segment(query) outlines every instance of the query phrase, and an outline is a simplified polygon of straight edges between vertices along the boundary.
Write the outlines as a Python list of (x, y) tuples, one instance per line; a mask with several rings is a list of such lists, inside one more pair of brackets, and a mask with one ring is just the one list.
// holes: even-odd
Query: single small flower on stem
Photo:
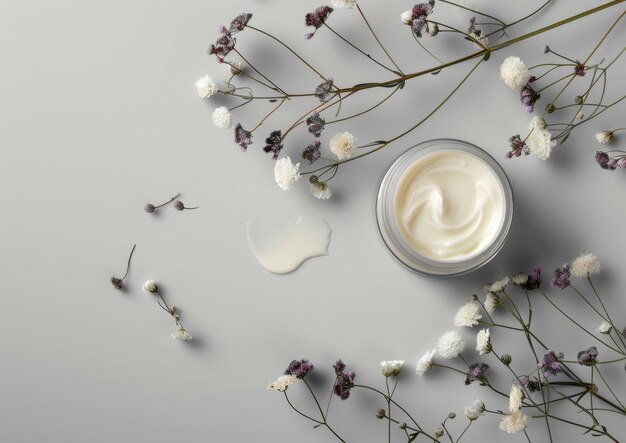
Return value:
[(471, 421), (477, 420), (484, 412), (486, 408), (484, 404), (481, 400), (477, 399), (471, 405), (464, 408), (464, 413), (467, 418)]
[(579, 63), (575, 66), (574, 71), (575, 75), (578, 76), (582, 77), (585, 76), (585, 66)]
[(136, 247), (136, 243), (132, 248), (127, 261), (127, 265), (125, 273), (123, 277), (121, 278), (115, 277), (111, 277), (111, 283), (115, 289), (121, 290), (123, 287), (124, 281), (127, 276), (129, 272), (131, 261), (134, 251)]
[(531, 131), (527, 139), (528, 146), (535, 155), (542, 160), (546, 160), (550, 155), (553, 148), (557, 143), (557, 141), (552, 139), (551, 133), (547, 128), (545, 121), (542, 117), (536, 116), (532, 118), (532, 119), (529, 125)]
[(143, 284), (142, 289), (145, 291), (153, 294), (158, 293), (158, 287), (155, 281), (153, 280), (148, 280)]
[(299, 379), (303, 379), (315, 367), (313, 363), (306, 359), (302, 359), (300, 360), (293, 360), (289, 365), (285, 372), (285, 375), (291, 375)]
[(187, 331), (183, 328), (181, 327), (176, 333), (170, 334), (173, 339), (184, 341), (188, 341), (192, 340), (192, 335)]
[(487, 291), (494, 293), (499, 293), (504, 291), (510, 280), (508, 276), (502, 279), (497, 281), (496, 281), (487, 286)]
[(144, 206), (144, 211), (148, 213), (154, 213), (157, 209), (175, 201), (181, 194), (179, 193), (166, 202), (156, 206), (150, 203), (149, 203)]
[(213, 122), (216, 127), (223, 129), (229, 129), (232, 125), (233, 117), (229, 109), (224, 106), (216, 108), (212, 116)]
[(244, 129), (240, 123), (237, 123), (234, 130), (234, 140), (237, 145), (239, 145), (242, 152), (245, 152), (252, 143), (252, 139), (253, 137), (251, 132)]
[(309, 180), (310, 184), (310, 190), (313, 196), (318, 199), (322, 200), (326, 200), (331, 198), (333, 194), (331, 188), (326, 182), (320, 181), (318, 177), (314, 175), (312, 175)]
[(521, 411), (517, 411), (509, 415), (506, 415), (501, 421), (499, 425), (499, 429), (510, 434), (514, 434), (524, 430), (527, 425), (528, 416)]
[(180, 317), (178, 313), (178, 309), (174, 306), (170, 307), (163, 296), (160, 292), (158, 286), (154, 280), (147, 280), (143, 285), (143, 290), (155, 296), (156, 301), (160, 308), (167, 312), (172, 318), (178, 328), (177, 333), (171, 334), (171, 338), (182, 341), (188, 341), (192, 340), (192, 335), (185, 329), (180, 321)]
[(604, 145), (608, 144), (613, 140), (614, 136), (614, 132), (610, 131), (601, 131), (596, 134), (596, 140), (600, 143)]
[(332, 6), (339, 9), (350, 9), (354, 8), (357, 4), (357, 0), (332, 0)]
[(405, 361), (401, 360), (393, 360), (391, 361), (383, 361), (380, 363), (383, 375), (386, 377), (394, 376), (398, 376), (401, 372), (402, 367)]
[(476, 341), (476, 349), (479, 353), (481, 355), (490, 353), (492, 351), (492, 347), (490, 339), (490, 331), (487, 327), (486, 329), (482, 329), (478, 331)]
[(417, 375), (423, 375), (427, 371), (433, 368), (434, 362), (434, 357), (437, 351), (435, 348), (431, 350), (426, 352), (418, 361), (416, 367), (416, 371)]
[(505, 154), (506, 158), (519, 157), (523, 155), (530, 155), (530, 148), (527, 146), (525, 141), (521, 139), (519, 134), (513, 136), (509, 138), (509, 143), (511, 148), (512, 149)]
[(242, 72), (243, 72), (244, 67), (243, 63), (236, 61), (230, 61), (228, 64), (230, 74), (234, 76), (238, 75)]
[(579, 364), (586, 366), (594, 366), (597, 362), (598, 351), (595, 346), (591, 346), (589, 349), (578, 352), (577, 357)]
[(320, 137), (325, 127), (326, 120), (322, 118), (318, 112), (313, 112), (308, 118), (307, 116), (306, 122), (308, 129), (309, 133), (310, 133), (315, 137)]
[(503, 62), (500, 67), (500, 78), (509, 88), (516, 90), (520, 90), (527, 85), (531, 75), (530, 74), (524, 62), (519, 57), (513, 56), (508, 56)]
[(510, 414), (520, 410), (522, 407), (522, 403), (525, 397), (524, 393), (518, 384), (512, 384), (509, 397), (509, 407), (508, 407)]
[(309, 165), (313, 163), (320, 158), (321, 154), (320, 149), (321, 144), (320, 140), (315, 139), (313, 143), (306, 147), (302, 153), (302, 158), (309, 161)]
[(276, 161), (274, 171), (275, 180), (280, 189), (287, 191), (292, 189), (294, 183), (300, 179), (300, 163), (294, 164), (291, 161), (289, 157), (285, 157)]
[(292, 375), (281, 375), (274, 381), (268, 384), (267, 389), (268, 390), (283, 392), (287, 390), (290, 385), (294, 383), (298, 379)]
[(186, 207), (183, 202), (179, 200), (175, 200), (173, 204), (174, 208), (179, 211), (186, 210), (192, 210), (200, 208), (198, 207)]
[(451, 330), (443, 334), (440, 338), (437, 344), (437, 349), (440, 356), (446, 359), (451, 359), (457, 357), (465, 348), (465, 341), (463, 337), (459, 332), (455, 330)]
[(526, 285), (529, 280), (529, 275), (523, 272), (519, 272), (514, 274), (511, 276), (511, 281), (517, 286), (522, 286)]
[(217, 59), (220, 63), (224, 62), (224, 58), (235, 48), (236, 43), (236, 39), (232, 36), (233, 32), (223, 26), (219, 29), (222, 36), (218, 38), (216, 42), (209, 47), (208, 51), (207, 51), (209, 55), (215, 55)]
[(206, 75), (201, 78), (196, 82), (196, 86), (198, 94), (200, 98), (208, 98), (215, 94), (219, 90), (217, 85), (210, 76)]
[(315, 89), (314, 94), (320, 101), (320, 102), (325, 103), (329, 101), (334, 95), (332, 92), (334, 83), (334, 79), (328, 79), (318, 85)]
[(535, 103), (540, 99), (541, 95), (535, 92), (535, 90), (529, 85), (525, 85), (527, 86), (523, 87), (520, 93), (520, 100), (525, 109), (527, 113), (533, 113)]
[(606, 321), (605, 321), (600, 324), (601, 325), (597, 328), (597, 332), (607, 335), (611, 333), (613, 329), (613, 325), (610, 323)]
[(343, 401), (349, 398), (351, 389), (354, 386), (355, 372), (352, 370), (345, 372), (345, 365), (342, 360), (338, 360), (334, 367), (336, 375), (336, 380), (333, 389), (334, 394), (341, 398)]
[(406, 10), (408, 11), (404, 11), (400, 16), (401, 21), (405, 24), (407, 25), (411, 25), (413, 21), (413, 17), (412, 10)]
[(562, 267), (555, 269), (553, 273), (553, 277), (551, 281), (551, 287), (557, 287), (563, 289), (567, 288), (570, 284), (569, 278), (571, 274), (570, 269), (570, 265), (566, 262)]
[(485, 377), (486, 373), (490, 367), (486, 364), (482, 363), (474, 363), (469, 366), (468, 374), (467, 372), (465, 380), (465, 385), (469, 385), (473, 382), (477, 380), (482, 381)]
[(234, 18), (230, 24), (229, 31), (232, 33), (242, 32), (252, 17), (252, 13), (243, 13)]
[(328, 18), (333, 11), (333, 8), (326, 6), (320, 6), (310, 13), (307, 13), (305, 17), (305, 25), (310, 26), (316, 28), (313, 32), (305, 35), (306, 39), (310, 40), (321, 26), (325, 23)]
[(471, 327), (478, 324), (479, 320), (482, 319), (481, 311), (481, 307), (479, 303), (475, 301), (472, 301), (462, 306), (457, 312), (454, 319), (454, 325), (458, 327), (466, 326), (467, 327)]
[(562, 352), (557, 355), (554, 351), (550, 350), (543, 356), (543, 361), (538, 364), (538, 368), (543, 370), (544, 377), (555, 376), (562, 372), (562, 368), (559, 360), (563, 358)]
[(417, 4), (413, 7), (411, 11), (412, 17), (410, 24), (412, 31), (416, 37), (422, 37), (425, 31), (429, 34), (431, 30), (430, 28), (432, 25), (428, 22), (427, 18), (431, 13), (435, 4), (434, 0), (429, 0), (429, 3), (423, 3)]
[(337, 156), (339, 160), (344, 160), (353, 157), (357, 150), (356, 145), (356, 140), (354, 136), (347, 132), (334, 135), (329, 142), (330, 151)]
[(491, 292), (488, 292), (485, 299), (484, 306), (486, 311), (490, 314), (494, 312), (497, 306), (501, 305), (502, 303), (501, 299), (495, 294)]
[(617, 167), (617, 161), (611, 159), (607, 152), (601, 151), (597, 151), (595, 157), (597, 163), (602, 169), (611, 170), (615, 170)]
[(484, 31), (476, 26), (476, 17), (472, 17), (470, 20), (470, 24), (467, 30), (468, 35), (469, 35), (468, 39), (472, 42), (477, 49), (482, 49), (488, 45), (488, 38)]
[(537, 380), (532, 380), (527, 376), (520, 376), (514, 381), (517, 383), (521, 386), (528, 390), (530, 392), (537, 392), (541, 390), (541, 383)]
[(571, 274), (576, 277), (581, 278), (586, 278), (593, 275), (599, 274), (602, 268), (601, 264), (597, 256), (591, 253), (587, 252), (574, 259), (571, 264)]
[(282, 139), (282, 133), (279, 129), (271, 132), (269, 136), (266, 140), (266, 146), (262, 148), (264, 152), (268, 153), (272, 153), (272, 159), (277, 160), (280, 152), (283, 148)]

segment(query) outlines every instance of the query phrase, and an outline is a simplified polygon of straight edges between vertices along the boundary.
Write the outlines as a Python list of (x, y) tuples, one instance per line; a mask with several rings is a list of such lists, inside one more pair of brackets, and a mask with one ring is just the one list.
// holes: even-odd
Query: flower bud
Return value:
[(153, 213), (155, 210), (155, 206), (152, 204), (149, 203), (144, 206), (144, 211), (148, 213)]
[(584, 117), (584, 113), (580, 112), (578, 112), (575, 117), (578, 120), (582, 120)]
[(407, 423), (405, 422), (401, 422), (399, 425), (399, 429), (403, 430), (407, 428)]
[(614, 135), (612, 131), (603, 131), (596, 134), (596, 138), (598, 142), (604, 145), (608, 144), (613, 140), (614, 136)]
[(239, 62), (234, 61), (230, 63), (230, 69), (229, 67), (230, 72), (232, 75), (236, 75), (240, 74), (243, 70), (243, 65)]
[(435, 23), (431, 23), (429, 27), (429, 31), (428, 32), (429, 36), (433, 37), (437, 35), (439, 32), (439, 28), (437, 24)]
[(153, 293), (157, 293), (158, 291), (158, 287), (154, 280), (147, 280), (143, 285), (143, 290), (147, 292)]
[(548, 45), (544, 45), (543, 49), (543, 53), (546, 54), (550, 52), (550, 47)]
[(123, 285), (123, 280), (115, 277), (111, 277), (111, 282), (114, 288), (117, 289), (122, 289)]
[(574, 98), (574, 103), (579, 105), (583, 103), (583, 97), (579, 95)]
[(438, 428), (434, 431), (434, 436), (437, 438), (439, 438), (443, 436), (444, 435), (444, 431), (442, 427)]
[(503, 364), (507, 366), (509, 366), (510, 365), (512, 361), (512, 357), (508, 354), (503, 354), (500, 359)]
[(455, 419), (456, 417), (456, 413), (452, 412), (451, 412), (448, 414), (448, 418), (451, 419)]
[(376, 412), (376, 416), (378, 419), (382, 419), (385, 418), (386, 414), (384, 410), (382, 409), (378, 409)]
[(185, 207), (182, 201), (179, 200), (175, 200), (173, 204), (174, 208), (177, 210), (181, 210), (185, 209)]
[(550, 114), (554, 112), (556, 108), (555, 107), (553, 103), (549, 103), (546, 107), (545, 109), (548, 114)]

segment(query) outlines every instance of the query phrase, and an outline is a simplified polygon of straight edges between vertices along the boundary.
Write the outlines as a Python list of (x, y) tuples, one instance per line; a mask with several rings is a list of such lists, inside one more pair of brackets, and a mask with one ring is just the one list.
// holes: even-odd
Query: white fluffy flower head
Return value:
[(422, 375), (433, 367), (434, 362), (433, 358), (437, 351), (435, 348), (431, 350), (426, 352), (419, 360), (416, 366), (416, 373), (421, 376)]
[(506, 287), (510, 280), (509, 277), (505, 277), (505, 278), (494, 282), (487, 287), (487, 291), (494, 293), (498, 293), (503, 291), (507, 288)]
[(178, 340), (184, 341), (188, 341), (192, 340), (192, 335), (187, 332), (184, 328), (180, 328), (176, 333), (172, 334), (171, 335), (172, 338)]
[(513, 413), (520, 410), (522, 407), (522, 402), (525, 397), (524, 393), (521, 388), (517, 384), (513, 384), (510, 391), (509, 400), (509, 413)]
[(604, 321), (604, 322), (600, 324), (600, 325), (597, 329), (598, 332), (602, 334), (609, 334), (612, 332), (613, 328), (612, 324), (608, 322)]
[(380, 362), (383, 375), (386, 377), (392, 376), (396, 376), (400, 374), (404, 360), (393, 360), (391, 361), (384, 361)]
[(557, 144), (556, 140), (552, 140), (551, 132), (547, 129), (546, 124), (543, 118), (538, 116), (534, 116), (531, 121), (529, 127), (531, 131), (527, 139), (527, 144), (532, 152), (539, 158), (542, 160), (546, 160), (550, 155), (553, 148)]
[(400, 18), (402, 22), (408, 25), (411, 25), (413, 21), (412, 10), (407, 10), (401, 14)]
[(490, 292), (486, 295), (485, 303), (484, 301), (485, 310), (490, 314), (494, 312), (497, 306), (501, 304), (501, 302), (498, 296)]
[(451, 330), (443, 334), (440, 338), (437, 344), (437, 349), (440, 356), (446, 359), (450, 359), (454, 358), (464, 350), (465, 346), (465, 341), (463, 337), (459, 332), (455, 330)]
[(611, 131), (603, 131), (596, 134), (596, 140), (600, 143), (604, 145), (608, 144), (613, 140), (614, 136), (613, 132)]
[(290, 190), (295, 182), (297, 182), (300, 178), (300, 170), (299, 172), (300, 163), (294, 164), (291, 161), (289, 157), (284, 157), (275, 162), (274, 174), (277, 185), (283, 190)]
[(283, 392), (287, 390), (288, 386), (294, 383), (297, 379), (294, 375), (282, 375), (272, 382), (268, 384), (267, 389), (268, 390), (278, 391)]
[(213, 114), (212, 119), (213, 117), (213, 122), (217, 127), (222, 129), (226, 129), (230, 128), (232, 124), (233, 118), (231, 113), (227, 107), (223, 106), (216, 108)]
[(476, 339), (476, 349), (479, 353), (481, 355), (490, 353), (492, 350), (490, 339), (490, 331), (487, 327), (487, 329), (482, 329), (478, 331)]
[(485, 411), (485, 407), (484, 403), (480, 400), (476, 399), (473, 404), (464, 408), (464, 412), (466, 417), (471, 421), (478, 419)]
[(206, 75), (200, 79), (196, 82), (196, 86), (198, 94), (200, 98), (206, 98), (210, 97), (215, 94), (219, 90), (216, 84), (210, 76)]
[(601, 271), (602, 268), (599, 260), (597, 256), (588, 252), (581, 255), (572, 261), (571, 266), (571, 274), (576, 277), (582, 278), (586, 278), (589, 276), (597, 274)]
[(526, 67), (525, 63), (518, 57), (514, 56), (508, 56), (503, 62), (500, 67), (500, 78), (507, 86), (515, 90), (521, 90), (528, 82), (530, 78), (530, 74)]
[(357, 0), (332, 0), (332, 5), (334, 8), (341, 9), (351, 9), (355, 7), (357, 3)]
[(317, 181), (310, 181), (310, 190), (312, 194), (315, 198), (323, 200), (330, 199), (332, 196), (332, 190), (326, 182), (321, 182)]
[(500, 430), (507, 433), (512, 434), (522, 431), (526, 428), (528, 416), (519, 411), (513, 413), (504, 417), (501, 421), (499, 425)]
[(478, 324), (478, 320), (482, 319), (481, 311), (481, 307), (479, 303), (475, 301), (472, 301), (462, 306), (457, 312), (454, 319), (454, 325), (458, 327), (464, 326), (471, 327)]
[(158, 291), (158, 287), (155, 281), (153, 280), (147, 280), (143, 285), (142, 287), (144, 291), (151, 293), (157, 293)]
[(332, 137), (329, 143), (330, 151), (337, 156), (339, 160), (342, 160), (350, 158), (355, 154), (356, 150), (356, 140), (354, 136), (348, 132), (344, 132), (336, 135)]

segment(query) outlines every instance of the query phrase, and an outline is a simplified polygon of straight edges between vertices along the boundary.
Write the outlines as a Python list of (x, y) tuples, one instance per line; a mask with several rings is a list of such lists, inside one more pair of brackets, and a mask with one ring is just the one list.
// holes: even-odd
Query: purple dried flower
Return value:
[(310, 371), (314, 369), (314, 364), (306, 359), (302, 359), (300, 360), (293, 360), (289, 365), (285, 372), (285, 375), (291, 375), (297, 377), (295, 378), (303, 379)]
[(321, 157), (320, 148), (321, 142), (318, 140), (314, 140), (313, 144), (309, 145), (302, 153), (302, 157), (310, 162), (310, 165)]
[(248, 13), (243, 13), (234, 18), (230, 24), (229, 31), (232, 33), (243, 31), (243, 30), (249, 21), (252, 17), (252, 14)]
[(477, 380), (480, 380), (484, 378), (485, 374), (489, 368), (489, 366), (483, 363), (474, 363), (469, 366), (469, 371), (466, 376), (465, 380), (465, 384), (468, 385)]
[(283, 148), (282, 141), (282, 134), (280, 130), (277, 130), (270, 133), (270, 136), (266, 140), (266, 146), (262, 148), (264, 152), (274, 154), (272, 155), (273, 161), (277, 159), (280, 152)]
[(113, 277), (111, 278), (111, 282), (114, 288), (117, 289), (122, 289), (123, 285), (123, 280), (119, 278)]
[(626, 168), (626, 156), (618, 161), (618, 166), (622, 169)]
[(618, 162), (616, 159), (610, 159), (608, 163), (607, 164), (608, 169), (610, 170), (614, 170), (617, 168)]
[(331, 93), (334, 83), (333, 79), (329, 79), (316, 86), (314, 94), (320, 101), (320, 102), (325, 103), (329, 101), (332, 96)]
[(209, 47), (208, 53), (211, 55), (215, 55), (220, 63), (224, 61), (224, 59), (235, 47), (236, 43), (236, 39), (232, 35), (231, 31), (222, 26), (220, 29), (220, 33), (224, 35), (220, 36), (215, 43)]
[(328, 6), (322, 6), (317, 8), (313, 11), (315, 12), (307, 13), (305, 17), (305, 25), (314, 27), (316, 29), (312, 33), (306, 34), (305, 37), (309, 40), (313, 37), (315, 33), (325, 22), (329, 16), (333, 12), (333, 8)]
[(318, 112), (314, 112), (307, 118), (306, 122), (309, 131), (312, 135), (319, 138), (321, 134), (325, 127), (325, 123), (326, 123), (325, 119), (320, 116)]
[(537, 80), (537, 77), (533, 75), (529, 78), (528, 83), (532, 83)]
[(520, 135), (513, 135), (509, 140), (510, 145), (512, 149), (505, 154), (506, 158), (519, 157), (523, 154), (524, 155), (530, 155), (530, 148), (526, 145), (525, 141), (521, 139)]
[(571, 274), (570, 269), (570, 265), (566, 262), (562, 267), (555, 269), (553, 273), (553, 277), (551, 281), (551, 286), (561, 288), (559, 289), (564, 289), (570, 285), (570, 278), (569, 280)]
[(574, 69), (575, 75), (582, 77), (585, 76), (585, 67), (581, 64), (577, 64), (575, 68)]
[(601, 151), (597, 151), (595, 157), (596, 161), (600, 167), (604, 169), (608, 169), (608, 163), (610, 159), (609, 155), (605, 152)]
[(594, 346), (593, 346), (586, 350), (580, 351), (577, 355), (578, 363), (585, 366), (591, 366), (597, 364), (598, 349)]
[(554, 376), (563, 371), (558, 360), (564, 358), (562, 353), (557, 354), (553, 351), (549, 350), (544, 356), (543, 361), (538, 364), (538, 368), (543, 370), (544, 377)]
[(127, 276), (129, 272), (131, 261), (136, 245), (134, 245), (129, 255), (127, 263), (126, 271), (123, 277), (122, 278), (112, 277), (111, 278), (111, 283), (115, 289), (121, 290), (123, 286), (124, 280)]
[(244, 129), (240, 123), (237, 123), (234, 130), (234, 140), (236, 144), (240, 146), (241, 151), (245, 152), (247, 150), (248, 146), (252, 144), (252, 133)]
[(535, 266), (533, 269), (532, 275), (530, 275), (528, 279), (525, 283), (520, 286), (526, 290), (532, 290), (540, 288), (541, 283), (541, 274), (542, 270), (540, 266)]
[(527, 84), (521, 91), (520, 95), (520, 99), (527, 113), (532, 113), (534, 109), (534, 105), (541, 96), (540, 94), (536, 93), (532, 87)]
[(527, 376), (519, 376), (515, 381), (518, 385), (522, 386), (530, 392), (537, 392), (541, 390), (541, 383), (537, 380), (532, 380)]
[(338, 360), (333, 366), (337, 377), (333, 389), (335, 395), (339, 396), (342, 400), (346, 400), (350, 395), (350, 391), (354, 385), (353, 383), (355, 376), (355, 372), (351, 370), (347, 372), (344, 372), (346, 367), (342, 360)]
[(335, 371), (336, 375), (338, 375), (342, 374), (345, 370), (346, 366), (344, 362), (340, 359), (333, 365), (333, 367)]
[(416, 37), (422, 37), (424, 29), (428, 33), (430, 32), (429, 25), (427, 20), (427, 16), (431, 13), (434, 6), (434, 0), (431, 0), (427, 3), (423, 3), (417, 4), (411, 9), (412, 15), (412, 19), (411, 28)]

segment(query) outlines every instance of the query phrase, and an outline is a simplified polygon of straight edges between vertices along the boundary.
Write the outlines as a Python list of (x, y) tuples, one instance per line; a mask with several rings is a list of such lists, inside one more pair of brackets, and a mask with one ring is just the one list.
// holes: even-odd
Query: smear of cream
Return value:
[(332, 231), (326, 220), (322, 217), (316, 216), (299, 216), (295, 221), (280, 219), (276, 217), (261, 217), (255, 216), (247, 222), (248, 243), (252, 252), (264, 268), (273, 273), (282, 274), (291, 272), (298, 268), (303, 262), (309, 258), (328, 254), (328, 248)]

